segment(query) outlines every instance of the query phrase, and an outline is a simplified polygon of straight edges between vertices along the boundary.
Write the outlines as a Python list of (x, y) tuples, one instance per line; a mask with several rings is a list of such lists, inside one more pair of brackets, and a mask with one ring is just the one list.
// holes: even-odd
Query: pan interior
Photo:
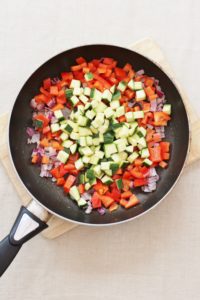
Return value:
[[(181, 97), (173, 83), (163, 71), (152, 62), (146, 58), (130, 50), (116, 46), (102, 45), (89, 45), (68, 50), (54, 57), (45, 63), (32, 74), (22, 88), (15, 102), (11, 115), (9, 131), (9, 140), (12, 158), (16, 169), (24, 184), (31, 194), (43, 205), (50, 210), (58, 215), (76, 222), (92, 224), (110, 224), (130, 219), (146, 211), (159, 202), (172, 187), (179, 175), (184, 164), (188, 149), (189, 137), (189, 126), (186, 111)], [(139, 188), (136, 193), (141, 200), (141, 204), (128, 210), (121, 208), (112, 213), (107, 213), (102, 217), (96, 212), (87, 215), (70, 199), (64, 194), (62, 189), (58, 187), (49, 180), (39, 176), (40, 168), (30, 164), (30, 156), (34, 146), (27, 145), (27, 139), (26, 130), (27, 126), (31, 126), (32, 111), (29, 105), (30, 101), (38, 92), (43, 80), (48, 77), (55, 77), (59, 76), (61, 72), (70, 70), (70, 66), (75, 64), (75, 59), (80, 56), (84, 56), (88, 61), (94, 58), (111, 57), (118, 61), (119, 67), (128, 62), (132, 64), (135, 70), (144, 69), (145, 73), (158, 79), (169, 103), (171, 103), (173, 112), (171, 121), (166, 130), (166, 139), (172, 143), (172, 151), (169, 166), (167, 170), (159, 170), (160, 179), (156, 191), (148, 194), (142, 193)]]

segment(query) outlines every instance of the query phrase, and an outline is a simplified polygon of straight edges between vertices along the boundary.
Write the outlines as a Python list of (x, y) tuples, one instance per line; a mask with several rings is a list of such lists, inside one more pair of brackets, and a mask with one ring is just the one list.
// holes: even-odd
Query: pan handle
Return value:
[(49, 217), (48, 212), (39, 205), (33, 200), (32, 200), (26, 209), (26, 207), (22, 206), (13, 226), (8, 236), (5, 237), (0, 243), (0, 278), (13, 260), (23, 244), (49, 226), (46, 223)]

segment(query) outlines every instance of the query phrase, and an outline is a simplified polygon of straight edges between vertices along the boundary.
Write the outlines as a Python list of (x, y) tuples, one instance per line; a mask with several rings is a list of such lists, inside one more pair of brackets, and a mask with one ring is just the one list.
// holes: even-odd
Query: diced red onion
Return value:
[(35, 143), (39, 143), (40, 139), (40, 134), (38, 133), (37, 133), (33, 134), (33, 135), (30, 139), (29, 137), (27, 143), (30, 144)]
[(64, 119), (68, 119), (70, 115), (71, 112), (72, 111), (67, 108), (65, 108), (62, 110), (63, 116), (66, 118)]
[(97, 210), (100, 215), (104, 215), (106, 211), (105, 212), (105, 208), (101, 207), (102, 208), (98, 208)]
[(31, 137), (36, 133), (34, 129), (30, 127), (27, 127), (26, 132), (27, 133), (29, 137)]
[(91, 200), (91, 196), (88, 192), (84, 192), (86, 193), (82, 194), (82, 196), (81, 196), (84, 200), (89, 201), (87, 200)]
[(144, 69), (142, 69), (136, 72), (136, 75), (140, 76), (144, 74)]
[(60, 80), (58, 77), (55, 77), (51, 79), (51, 84), (53, 84), (53, 85), (58, 83)]
[(90, 214), (92, 211), (92, 206), (90, 202), (88, 202), (88, 206), (85, 211), (86, 214)]
[(149, 177), (156, 176), (157, 174), (156, 170), (153, 166), (151, 169), (150, 167), (149, 173)]
[(56, 178), (52, 177), (51, 181), (52, 179), (52, 182), (56, 182), (58, 180)]
[(57, 118), (53, 116), (51, 119), (51, 121), (52, 125), (53, 123), (57, 123), (58, 121), (58, 119)]
[(43, 164), (42, 166), (41, 164), (41, 168), (40, 177), (52, 177), (52, 176), (47, 169), (47, 166)]
[(43, 109), (45, 105), (44, 103), (41, 103), (37, 104), (37, 110), (39, 111), (43, 110)]
[(164, 126), (159, 126), (155, 127), (155, 131), (158, 133), (161, 133), (165, 131), (165, 130)]
[(153, 125), (149, 124), (147, 124), (147, 126), (149, 129), (153, 129)]
[(52, 157), (56, 155), (57, 153), (57, 151), (52, 147), (45, 147), (44, 151), (45, 149), (45, 153), (48, 157)]
[(47, 104), (48, 107), (51, 108), (54, 106), (55, 106), (56, 102), (55, 98), (51, 98), (51, 99)]
[(157, 109), (157, 101), (156, 100), (152, 100), (151, 103), (150, 111), (155, 112)]
[(134, 103), (132, 102), (128, 102), (128, 107), (132, 108), (134, 105)]
[(31, 108), (36, 109), (37, 105), (37, 104), (34, 98), (32, 100), (31, 98), (30, 104)]

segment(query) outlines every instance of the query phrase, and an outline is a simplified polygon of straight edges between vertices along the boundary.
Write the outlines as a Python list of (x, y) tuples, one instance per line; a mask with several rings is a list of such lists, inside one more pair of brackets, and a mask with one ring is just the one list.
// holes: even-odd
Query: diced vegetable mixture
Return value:
[(33, 148), (31, 162), (41, 167), (40, 177), (50, 177), (55, 184), (62, 187), (65, 193), (81, 208), (87, 213), (97, 210), (102, 216), (107, 210), (111, 212), (121, 207), (128, 209), (141, 203), (134, 191), (139, 188), (144, 192), (151, 192), (155, 190), (159, 177), (156, 171), (157, 168), (167, 168), (170, 157), (170, 143), (165, 140), (165, 128), (171, 118), (171, 105), (167, 103), (158, 80), (145, 74), (143, 70), (135, 71), (128, 62), (123, 68), (117, 66), (117, 61), (112, 58), (94, 59), (88, 63), (83, 57), (78, 57), (70, 72), (63, 72), (59, 78), (46, 78), (43, 82), (39, 92), (31, 101), (33, 127), (27, 129), (28, 143), (35, 143), (37, 147)]

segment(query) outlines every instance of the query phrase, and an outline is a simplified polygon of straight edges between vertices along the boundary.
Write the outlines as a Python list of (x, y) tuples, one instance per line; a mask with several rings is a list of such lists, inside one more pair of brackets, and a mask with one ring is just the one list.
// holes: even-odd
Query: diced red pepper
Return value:
[(74, 183), (76, 179), (76, 177), (72, 175), (69, 175), (66, 181), (65, 180), (64, 188), (65, 192), (69, 192), (69, 190), (72, 186)]
[(113, 203), (109, 208), (110, 213), (111, 212), (118, 209), (119, 205), (117, 203)]
[(153, 148), (149, 148), (150, 156), (150, 160), (154, 162), (160, 162), (162, 161), (161, 152), (161, 147), (159, 146)]
[(120, 78), (120, 80), (127, 76), (126, 72), (121, 68), (117, 67), (116, 66), (115, 71), (116, 77)]
[(50, 120), (42, 114), (39, 114), (34, 117), (35, 121), (36, 120), (42, 121), (43, 125), (42, 127), (44, 128), (45, 127), (48, 125)]
[(65, 182), (65, 181), (64, 177), (60, 177), (62, 178), (58, 178), (56, 184), (59, 186), (63, 186)]
[(170, 148), (170, 142), (160, 142), (161, 151), (164, 153), (169, 152)]
[(113, 204), (114, 203), (114, 199), (111, 198), (111, 197), (103, 195), (99, 195), (99, 197), (105, 207), (107, 208)]
[(77, 65), (78, 64), (82, 64), (86, 62), (85, 58), (81, 57), (78, 57), (76, 60)]
[(93, 209), (94, 208), (100, 208), (102, 205), (100, 198), (97, 192), (94, 192), (94, 193), (91, 199)]
[(102, 184), (101, 181), (99, 181), (94, 185), (93, 186), (94, 190), (98, 192), (98, 193), (102, 195), (106, 193), (108, 190), (109, 189), (107, 185)]
[(134, 187), (138, 187), (143, 186), (147, 184), (147, 179), (143, 178), (139, 179), (134, 179), (133, 183)]
[(121, 194), (121, 198), (126, 199), (130, 198), (132, 196), (132, 192), (128, 191), (125, 191), (127, 192), (124, 192)]
[(128, 201), (125, 206), (126, 209), (127, 207), (127, 209), (132, 207), (140, 203), (139, 199), (133, 194)]
[(55, 168), (53, 168), (50, 172), (52, 176), (56, 178), (56, 179), (62, 177), (60, 175), (59, 168), (57, 167)]
[(78, 189), (81, 196), (85, 191), (85, 187), (84, 184), (79, 184)]
[(64, 165), (62, 163), (59, 168), (60, 176), (62, 177), (66, 174), (69, 172), (66, 170)]
[(44, 80), (43, 81), (43, 85), (44, 89), (49, 90), (49, 89), (51, 85), (51, 80), (52, 79), (48, 78)]
[(171, 119), (169, 115), (164, 112), (154, 112), (154, 125), (157, 126), (165, 126), (167, 125), (167, 121)]

